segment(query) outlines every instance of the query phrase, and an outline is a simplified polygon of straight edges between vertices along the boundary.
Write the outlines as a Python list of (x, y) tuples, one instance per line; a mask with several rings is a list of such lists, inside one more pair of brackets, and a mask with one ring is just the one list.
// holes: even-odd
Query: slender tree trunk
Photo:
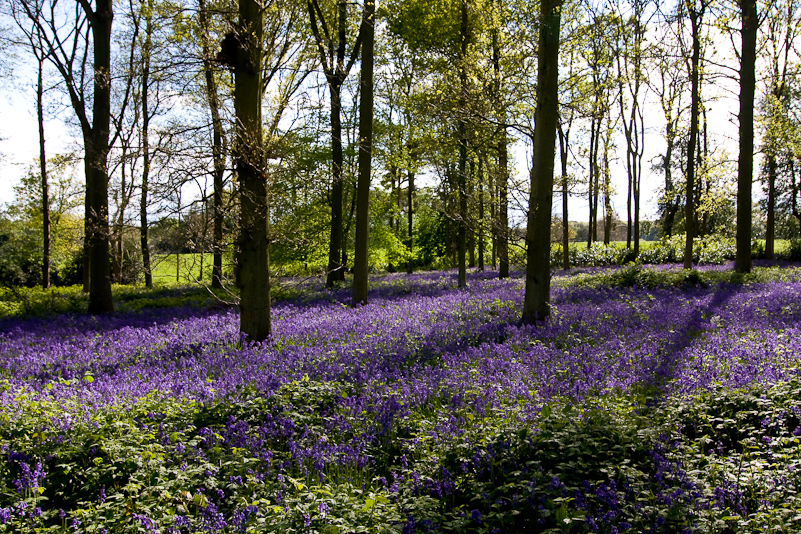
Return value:
[(45, 141), (43, 107), (43, 69), (44, 57), (38, 57), (37, 102), (37, 115), (39, 135), (39, 153), (42, 197), (42, 220), (43, 242), (42, 277), (42, 288), (47, 290), (50, 286), (50, 248), (51, 244), (50, 231), (50, 211), (49, 188), (47, 170), (47, 163), (45, 147)]
[(564, 270), (570, 269), (569, 243), (568, 200), (569, 200), (568, 181), (568, 168), (567, 164), (569, 135), (569, 130), (565, 132), (560, 121), (558, 124), (558, 135), (560, 151), (561, 175), (562, 197), (562, 266)]
[[(467, 205), (466, 182), (467, 146), (467, 131), (465, 120), (460, 116), (457, 127), (458, 143), (458, 172), (457, 181), (459, 205), (458, 237), (457, 242), (458, 270), (458, 288), (466, 287), (466, 260), (467, 238)], [(467, 89), (467, 83), (466, 60), (468, 44), (468, 23), (467, 0), (461, 0), (461, 16), (460, 35), (461, 41), (459, 59), (459, 73), (460, 85), (459, 110), (464, 110), (466, 105)]]
[(341, 87), (335, 82), (329, 82), (331, 101), (330, 121), (331, 119), (332, 166), (331, 208), (332, 212), (329, 248), (329, 260), (326, 287), (333, 287), (335, 282), (344, 280), (344, 270), (340, 261), (342, 245), (342, 215), (343, 193), (343, 176), (342, 172), (343, 162), (341, 131)]
[[(344, 255), (342, 222), (343, 186), (343, 161), (341, 131), (341, 89), (356, 58), (361, 47), (363, 24), (352, 50), (350, 58), (345, 65), (347, 28), (347, 16), (348, 4), (347, 0), (337, 0), (337, 14), (336, 39), (332, 40), (324, 20), (324, 15), (316, 0), (308, 0), (307, 4), (309, 17), (321, 64), (326, 76), (331, 98), (331, 107), (330, 111), (332, 154), (332, 181), (330, 201), (332, 211), (328, 269), (326, 287), (333, 287), (335, 282), (344, 280), (344, 262), (340, 263), (340, 258)], [(324, 30), (324, 34), (320, 32), (320, 24)]]
[(415, 172), (411, 170), (407, 171), (408, 185), (408, 203), (407, 210), (408, 238), (407, 245), (409, 252), (409, 258), (407, 264), (407, 273), (411, 275), (413, 271), (414, 257), (413, 221), (413, 210), (414, 188), (414, 184)]
[(735, 269), (739, 272), (748, 273), (751, 269), (752, 193), (754, 138), (753, 109), (755, 90), (755, 75), (756, 45), (758, 28), (757, 5), (756, 0), (741, 0), (742, 20), (742, 37), (740, 83), (739, 140), (737, 216), (736, 251)]
[(776, 195), (777, 162), (774, 154), (770, 152), (767, 156), (768, 178), (767, 176), (768, 184), (767, 213), (765, 243), (765, 255), (766, 259), (774, 259), (775, 223)]
[(212, 143), (213, 177), (213, 249), (212, 288), (222, 288), (223, 235), (224, 217), (223, 194), (225, 165), (226, 161), (226, 140), (220, 113), (220, 103), (216, 80), (214, 76), (213, 57), (210, 45), (210, 35), (209, 24), (206, 6), (206, 0), (198, 0), (198, 17), (203, 37), (203, 66), (206, 96), (212, 121), (213, 138)]
[[(151, 262), (149, 246), (149, 233), (147, 212), (148, 204), (150, 163), (150, 155), (148, 139), (149, 123), (147, 97), (147, 77), (143, 72), (142, 88), (142, 107), (143, 115), (142, 138), (143, 161), (140, 204), (139, 209), (140, 223), (140, 243), (142, 255), (145, 280), (145, 284), (147, 288), (152, 288), (153, 282)], [(143, 71), (147, 73), (147, 68)]]
[(509, 233), (508, 210), (508, 157), (506, 132), (504, 127), (501, 132), (497, 147), (498, 153), (498, 181), (499, 199), (498, 210), (499, 214), (498, 243), (499, 279), (509, 278), (509, 258), (508, 253)]
[(110, 276), (109, 241), (108, 188), (107, 159), (109, 150), (110, 111), (111, 78), (110, 74), (111, 38), (111, 31), (113, 19), (113, 7), (112, 0), (97, 0), (93, 19), (92, 30), (94, 46), (94, 80), (92, 128), (89, 137), (85, 135), (86, 175), (86, 191), (88, 214), (86, 222), (86, 240), (89, 251), (89, 303), (88, 310), (90, 314), (106, 314), (114, 311)]
[(550, 234), (553, 185), (554, 154), (558, 115), (558, 57), (560, 26), (561, 0), (542, 0), (540, 6), (540, 26), (538, 44), (538, 60), (537, 97), (535, 116), (535, 129), (532, 142), (533, 148), (531, 175), (531, 189), (526, 240), (527, 252), (526, 282), (522, 318), (523, 323), (532, 324), (538, 319), (542, 319), (550, 314)]
[(611, 128), (608, 127), (604, 138), (603, 155), (603, 168), (604, 210), (604, 244), (609, 245), (611, 240), (611, 236), (613, 212), (611, 202), (611, 177), (609, 165), (609, 145), (611, 141)]
[(269, 260), (269, 210), (267, 186), (264, 170), (264, 160), (261, 107), (262, 90), (263, 22), (261, 3), (257, 0), (239, 0), (239, 10), (240, 46), (235, 68), (235, 85), (234, 100), (236, 116), (236, 149), (235, 154), (236, 168), (240, 183), (241, 213), (241, 270), (240, 331), (254, 341), (262, 341), (271, 334)]
[[(475, 226), (471, 216), (469, 221), (467, 238), (468, 258), (468, 265), (471, 269), (476, 267), (476, 245)], [(469, 165), (470, 169), (470, 178), (467, 184), (467, 195), (468, 199), (474, 199), (474, 192), (473, 185), (475, 182), (476, 177), (475, 170), (475, 159), (471, 157)]]
[(127, 177), (125, 167), (125, 162), (127, 159), (127, 147), (124, 143), (121, 152), (121, 158), (122, 164), (120, 165), (121, 173), (119, 196), (115, 192), (114, 199), (119, 201), (117, 213), (113, 225), (113, 229), (112, 238), (114, 251), (112, 255), (112, 281), (118, 284), (122, 284), (122, 261), (124, 213), (126, 208), (126, 199)]
[[(633, 175), (632, 179), (633, 187), (634, 217), (634, 228), (633, 232), (634, 244), (634, 257), (638, 259), (640, 250), (640, 202), (642, 167), (642, 160), (644, 148), (644, 123), (640, 115), (640, 123), (634, 122), (633, 135), (637, 142), (632, 157), (634, 161), (633, 168)], [(639, 106), (635, 106), (639, 115)]]
[(594, 116), (591, 117), (588, 168), (589, 173), (588, 188), (589, 210), (589, 217), (587, 243), (587, 249), (589, 250), (592, 244), (593, 240), (595, 218), (594, 203), (594, 191), (595, 193), (594, 176), (593, 153), (595, 142), (595, 134), (596, 136), (595, 120)]
[[(496, 179), (496, 186), (498, 191), (497, 204), (497, 222), (494, 213), (492, 214), (493, 226), (493, 248), (492, 252), (493, 266), (496, 262), (496, 251), (499, 263), (499, 279), (509, 278), (508, 241), (508, 153), (507, 149), (506, 114), (501, 93), (501, 75), (500, 71), (501, 57), (501, 51), (498, 28), (494, 27), (491, 32), (492, 44), (492, 60), (494, 76), (494, 84), (496, 104), (496, 112), (500, 120), (500, 125), (497, 146), (498, 169)], [(493, 212), (496, 204), (494, 200), (492, 204)], [(493, 199), (497, 198), (493, 194)]]
[(699, 74), (700, 52), (700, 30), (699, 26), (701, 15), (692, 7), (689, 14), (691, 25), (693, 41), (692, 45), (691, 68), (691, 107), (689, 140), (687, 152), (686, 183), (685, 225), (686, 235), (684, 257), (684, 269), (692, 269), (695, 208), (694, 192), (695, 188), (695, 167), (696, 147), (699, 129)]
[(497, 211), (498, 198), (497, 189), (495, 185), (498, 177), (491, 173), (489, 182), (490, 204), (490, 216), (491, 224), (490, 228), (491, 232), (491, 262), (494, 270), (497, 269), (497, 248), (498, 234)]
[(478, 167), (478, 183), (479, 191), (478, 195), (479, 207), (478, 238), (478, 270), (483, 273), (484, 269), (484, 180), (483, 159), (479, 156)]
[(665, 196), (667, 204), (663, 216), (663, 232), (665, 236), (671, 237), (673, 233), (673, 225), (678, 207), (675, 188), (672, 178), (672, 172), (671, 168), (672, 162), (672, 156), (675, 139), (675, 131), (672, 117), (666, 117), (667, 121), (665, 138), (667, 143), (666, 151), (663, 159), (663, 163), (665, 174)]
[(374, 41), (375, 1), (366, 0), (364, 4), (364, 13), (362, 23), (362, 59), (360, 83), (359, 151), (358, 162), (359, 171), (356, 212), (354, 274), (352, 292), (352, 301), (354, 305), (367, 303), (368, 285), (369, 199), (371, 176), (371, 167), (373, 124), (373, 65)]

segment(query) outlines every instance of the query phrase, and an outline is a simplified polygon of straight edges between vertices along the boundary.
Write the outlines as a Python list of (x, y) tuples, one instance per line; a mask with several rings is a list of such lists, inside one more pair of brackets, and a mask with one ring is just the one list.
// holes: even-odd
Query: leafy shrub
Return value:
[(791, 261), (801, 261), (801, 239), (793, 239), (783, 253), (779, 256), (783, 259)]
[[(584, 267), (615, 265), (622, 265), (635, 262), (641, 264), (657, 264), (674, 263), (683, 261), (685, 241), (684, 236), (678, 235), (655, 242), (642, 242), (639, 256), (635, 258), (633, 249), (628, 249), (621, 243), (613, 243), (606, 245), (595, 241), (589, 249), (582, 243), (575, 243), (570, 248), (570, 258), (571, 266)], [(735, 240), (721, 236), (705, 236), (693, 240), (693, 262), (699, 264), (722, 264), (735, 258)], [(562, 266), (562, 248), (560, 244), (553, 244), (551, 248), (551, 267), (558, 267)], [(752, 254), (758, 255), (759, 251), (755, 249)]]

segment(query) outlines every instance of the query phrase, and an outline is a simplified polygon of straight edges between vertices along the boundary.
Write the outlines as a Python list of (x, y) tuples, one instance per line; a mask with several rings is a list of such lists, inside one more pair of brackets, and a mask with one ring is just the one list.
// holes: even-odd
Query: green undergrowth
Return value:
[[(564, 398), (541, 406), (511, 401), (480, 414), (467, 408), (450, 415), (468, 420), (456, 433), (448, 431), (445, 399), (422, 406), (401, 406), (408, 414), (382, 427), (372, 412), (379, 404), (354, 407), (348, 402), (358, 394), (346, 385), (303, 380), (286, 384), (268, 397), (244, 390), (239, 397), (207, 404), (152, 395), (134, 404), (89, 411), (65, 401), (36, 401), (21, 391), (0, 413), (0, 439), (4, 461), (0, 463), (0, 532), (338, 532), (452, 532), (798, 532), (801, 527), (801, 439), (801, 384), (797, 379), (775, 386), (731, 391), (716, 389), (687, 399), (657, 398), (657, 391), (598, 397), (577, 406)], [(334, 458), (323, 467), (293, 458), (293, 447), (359, 443), (369, 441), (360, 459)], [(24, 466), (42, 475), (25, 484)]]
[(672, 287), (684, 289), (724, 284), (747, 284), (777, 282), (798, 282), (801, 278), (801, 267), (756, 267), (749, 273), (740, 273), (730, 270), (684, 270), (679, 268), (658, 270), (638, 265), (629, 265), (621, 268), (609, 269), (598, 272), (570, 274), (555, 277), (553, 283), (557, 287), (639, 287), (643, 288)]
[[(27, 288), (23, 287), (0, 287), (0, 318), (15, 317), (44, 317), (68, 313), (85, 314), (88, 304), (88, 293), (83, 292), (81, 286), (54, 287), (45, 290), (40, 287)], [(198, 307), (209, 307), (226, 306), (231, 297), (226, 291), (214, 291), (202, 286), (162, 287), (157, 286), (151, 289), (140, 286), (113, 285), (112, 290), (116, 311), (124, 313), (156, 308), (171, 308), (187, 306)]]

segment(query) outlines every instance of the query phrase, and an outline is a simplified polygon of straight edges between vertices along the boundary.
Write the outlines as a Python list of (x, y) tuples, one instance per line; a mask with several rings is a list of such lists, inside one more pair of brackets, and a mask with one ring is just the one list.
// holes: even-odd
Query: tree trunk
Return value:
[(213, 138), (212, 142), (213, 178), (213, 251), (212, 288), (222, 288), (222, 263), (224, 247), (223, 240), (224, 213), (223, 198), (224, 175), (226, 159), (226, 140), (220, 113), (220, 104), (217, 85), (215, 79), (212, 59), (213, 55), (210, 47), (209, 24), (206, 6), (206, 0), (198, 0), (198, 17), (202, 34), (203, 52), (203, 66), (206, 94), (212, 121)]
[(331, 212), (331, 228), (329, 246), (329, 260), (326, 287), (333, 287), (335, 282), (344, 280), (344, 270), (340, 261), (342, 245), (342, 227), (343, 179), (342, 173), (343, 159), (341, 133), (341, 86), (329, 80), (329, 85), (331, 100), (330, 121), (331, 121), (332, 163)]
[[(493, 266), (496, 261), (496, 251), (499, 262), (499, 279), (509, 278), (508, 243), (508, 161), (506, 123), (506, 113), (501, 95), (501, 75), (500, 71), (501, 59), (501, 51), (498, 28), (494, 27), (491, 32), (492, 44), (492, 60), (494, 76), (494, 84), (496, 104), (496, 111), (500, 123), (497, 147), (498, 170), (496, 178), (498, 191), (497, 207), (498, 217), (497, 223), (493, 213)], [(495, 208), (494, 200), (491, 207)]]
[[(321, 65), (325, 74), (331, 97), (331, 107), (330, 111), (332, 154), (332, 181), (330, 202), (332, 211), (328, 269), (326, 287), (333, 287), (335, 282), (344, 280), (344, 264), (339, 261), (344, 252), (343, 247), (342, 213), (343, 193), (342, 169), (343, 165), (341, 130), (341, 89), (359, 52), (362, 38), (361, 28), (347, 63), (345, 65), (348, 0), (337, 0), (337, 37), (335, 41), (329, 33), (323, 17), (323, 13), (316, 0), (309, 0), (307, 4), (311, 28), (319, 54)], [(324, 35), (319, 31), (318, 18), (323, 27)]]
[(527, 249), (527, 259), (525, 293), (523, 305), (522, 322), (529, 324), (550, 315), (550, 236), (555, 142), (558, 117), (558, 57), (560, 26), (561, 0), (542, 0), (540, 7), (540, 27), (538, 43), (538, 60), (537, 97), (535, 116), (535, 129), (532, 142), (533, 150), (530, 179), (531, 185), (526, 241)]
[(478, 270), (483, 273), (484, 269), (484, 190), (484, 180), (483, 159), (479, 156), (478, 165), (478, 183), (479, 191), (478, 195), (479, 207), (478, 238)]
[(415, 172), (411, 170), (407, 171), (408, 183), (408, 203), (407, 210), (408, 238), (407, 245), (409, 252), (409, 258), (407, 264), (407, 273), (411, 275), (413, 271), (414, 255), (413, 224), (413, 210), (414, 184)]
[(767, 176), (768, 184), (767, 213), (766, 224), (765, 247), (765, 255), (766, 259), (774, 259), (775, 223), (776, 195), (777, 162), (774, 154), (770, 152), (767, 156), (768, 178)]
[(45, 142), (43, 108), (43, 69), (44, 57), (37, 57), (38, 63), (37, 96), (37, 115), (39, 135), (39, 152), (41, 183), (42, 219), (43, 243), (42, 274), (42, 288), (47, 290), (50, 286), (50, 248), (51, 244), (50, 231), (50, 212), (49, 189), (47, 170), (47, 164), (45, 148)]
[(84, 135), (86, 160), (85, 167), (88, 216), (86, 222), (86, 236), (85, 240), (88, 244), (90, 277), (89, 284), (89, 303), (88, 310), (90, 314), (105, 314), (114, 312), (110, 275), (107, 159), (109, 149), (111, 74), (110, 76), (111, 32), (113, 17), (113, 0), (97, 0), (93, 19), (92, 30), (94, 46), (94, 81), (92, 127), (89, 135)]
[[(468, 227), (467, 243), (468, 253), (468, 267), (472, 269), (476, 267), (476, 243), (475, 226), (473, 223), (471, 215)], [(474, 199), (474, 186), (476, 177), (475, 170), (475, 159), (471, 156), (469, 165), (470, 169), (470, 178), (467, 184), (467, 195), (468, 199)]]
[(700, 52), (700, 19), (702, 15), (692, 6), (689, 14), (693, 40), (692, 45), (691, 68), (691, 101), (690, 132), (687, 152), (686, 181), (685, 227), (686, 233), (683, 268), (691, 270), (693, 249), (695, 207), (694, 202), (696, 145), (698, 140), (699, 124), (699, 74)]
[(359, 111), (359, 144), (358, 167), (359, 171), (356, 212), (354, 274), (352, 292), (352, 301), (354, 305), (367, 303), (368, 284), (369, 204), (373, 126), (373, 64), (374, 42), (375, 1), (366, 0), (364, 4), (364, 13), (362, 23), (362, 62), (360, 80), (360, 89), (361, 95)]
[[(466, 287), (467, 209), (466, 181), (467, 147), (467, 134), (465, 120), (460, 116), (458, 120), (457, 132), (458, 138), (458, 172), (457, 181), (459, 205), (457, 250), (458, 262), (458, 288)], [(459, 111), (466, 109), (467, 85), (466, 59), (468, 44), (468, 23), (467, 0), (461, 0), (461, 11), (459, 69), (460, 88), (459, 105)]]
[(234, 100), (236, 116), (236, 145), (235, 154), (236, 168), (240, 183), (241, 215), (241, 272), (240, 331), (253, 341), (262, 341), (271, 334), (269, 264), (269, 209), (266, 178), (264, 174), (264, 158), (261, 114), (263, 39), (263, 18), (259, 0), (239, 0), (240, 47), (235, 69), (235, 87)]
[(565, 132), (560, 121), (558, 124), (558, 135), (560, 151), (561, 175), (562, 197), (562, 266), (564, 270), (570, 269), (569, 245), (568, 199), (569, 201), (567, 162), (568, 153), (569, 131)]
[(736, 256), (735, 265), (736, 271), (743, 273), (751, 272), (752, 194), (754, 140), (754, 118), (753, 109), (755, 89), (755, 67), (758, 24), (756, 0), (741, 0), (742, 20), (742, 41), (740, 78), (739, 145), (737, 211)]
[(153, 284), (151, 262), (149, 247), (147, 210), (148, 204), (150, 161), (149, 140), (149, 108), (148, 103), (151, 40), (152, 30), (152, 0), (148, 0), (146, 19), (146, 38), (143, 52), (141, 90), (142, 122), (142, 130), (141, 135), (143, 163), (139, 214), (140, 218), (140, 242), (145, 280), (146, 288), (152, 288)]
[(609, 245), (611, 241), (611, 236), (613, 213), (611, 202), (611, 177), (609, 165), (609, 145), (611, 141), (611, 127), (608, 127), (604, 138), (603, 157), (603, 169), (604, 209), (604, 244)]
[(498, 179), (499, 201), (498, 210), (499, 214), (497, 243), (499, 266), (499, 279), (504, 279), (509, 277), (509, 259), (508, 252), (509, 234), (508, 211), (508, 156), (506, 131), (504, 127), (501, 132), (497, 147), (498, 153)]

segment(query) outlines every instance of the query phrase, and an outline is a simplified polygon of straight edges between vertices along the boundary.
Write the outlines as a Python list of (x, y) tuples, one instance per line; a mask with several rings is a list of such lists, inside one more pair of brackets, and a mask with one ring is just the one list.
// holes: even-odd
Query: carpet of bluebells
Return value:
[(68, 315), (0, 320), (0, 532), (136, 533), (353, 532), (801, 532), (801, 380), (801, 269), (763, 266), (751, 277), (726, 276), (727, 265), (687, 273), (672, 267), (575, 270), (554, 275), (551, 318), (532, 326), (521, 325), (522, 275), (499, 281), (492, 272), (470, 274), (467, 288), (457, 290), (455, 272), (375, 277), (367, 307), (349, 307), (346, 289), (326, 291), (311, 284), (274, 305), (274, 337), (260, 345), (240, 338), (235, 309), (194, 307), (150, 309), (108, 317)]

